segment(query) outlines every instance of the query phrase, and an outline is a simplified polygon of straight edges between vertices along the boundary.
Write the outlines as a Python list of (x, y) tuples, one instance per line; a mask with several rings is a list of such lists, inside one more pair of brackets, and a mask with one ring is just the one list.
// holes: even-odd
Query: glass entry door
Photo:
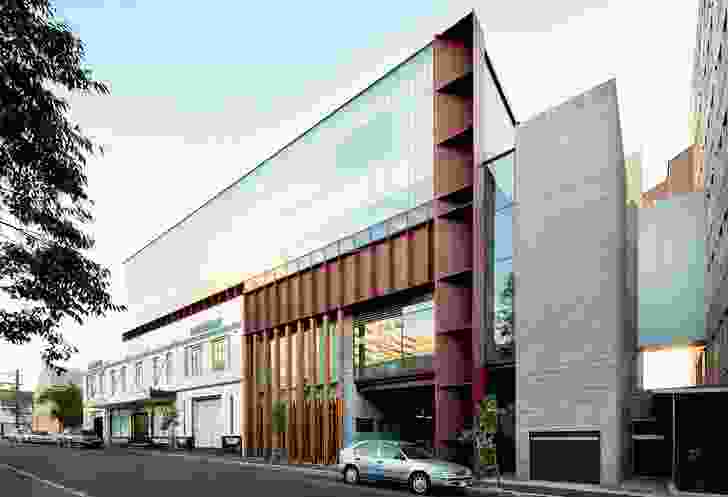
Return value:
[(137, 441), (147, 440), (148, 436), (148, 417), (146, 413), (138, 413), (133, 415), (132, 420), (132, 438)]

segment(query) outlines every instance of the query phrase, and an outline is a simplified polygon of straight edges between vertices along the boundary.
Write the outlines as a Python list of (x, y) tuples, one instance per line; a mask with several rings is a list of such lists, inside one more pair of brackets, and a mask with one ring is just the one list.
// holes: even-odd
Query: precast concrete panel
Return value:
[(616, 484), (622, 477), (625, 418), (623, 407), (626, 391), (620, 369), (627, 363), (624, 295), (626, 291), (626, 231), (624, 162), (615, 81), (611, 80), (523, 123), (517, 131), (515, 166), (515, 194), (518, 200), (513, 209), (513, 271), (517, 275), (514, 301), (517, 373), (516, 387), (517, 423), (517, 472), (519, 477), (530, 478), (529, 438), (531, 433), (557, 430), (601, 432), (601, 483)]

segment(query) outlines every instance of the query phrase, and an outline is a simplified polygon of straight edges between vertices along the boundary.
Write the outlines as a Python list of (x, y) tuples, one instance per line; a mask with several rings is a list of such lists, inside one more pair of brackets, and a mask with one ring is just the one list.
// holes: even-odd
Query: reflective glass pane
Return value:
[(323, 263), (324, 259), (324, 251), (322, 250), (317, 250), (312, 253), (312, 265), (317, 265)]
[(495, 227), (493, 243), (494, 243), (494, 256), (496, 261), (513, 256), (513, 207), (509, 206), (496, 213), (494, 221), (494, 227)]
[(416, 357), (434, 354), (434, 310), (432, 300), (403, 310), (403, 341), (404, 367), (415, 367), (411, 360)]
[(514, 194), (514, 161), (515, 153), (512, 153), (489, 164), (488, 167), (491, 173), (495, 187), (495, 210), (501, 209), (515, 201)]
[(373, 241), (379, 240), (385, 238), (386, 234), (385, 223), (380, 223), (373, 226), (369, 229), (370, 235), (370, 239)]
[(355, 248), (359, 248), (366, 245), (370, 242), (369, 233), (368, 229), (355, 235), (354, 240), (354, 246)]
[(496, 262), (495, 267), (495, 308), (494, 337), (496, 344), (501, 345), (511, 342), (514, 322), (513, 305), (513, 294), (514, 290), (513, 281), (513, 270), (512, 259)]
[[(130, 308), (139, 321), (146, 322), (194, 300), (195, 289), (228, 285), (228, 281), (219, 281), (218, 274), (253, 274), (278, 264), (271, 260), (272, 254), (302, 255), (369, 227), (413, 207), (432, 185), (433, 149), (432, 47), (423, 50), (274, 156), (260, 164), (249, 174), (130, 261), (127, 281), (131, 295)], [(242, 257), (230, 249), (240, 232), (265, 233)], [(179, 271), (180, 259), (188, 266), (205, 268), (201, 271)], [(151, 296), (165, 296), (150, 304), (146, 299)], [(276, 219), (276, 230), (269, 229), (270, 219)], [(180, 255), (173, 258), (160, 255), (175, 252)], [(167, 296), (168, 289), (176, 289), (175, 295)]]
[(338, 243), (334, 243), (330, 245), (325, 249), (325, 255), (327, 260), (331, 260), (336, 258), (338, 255)]
[(391, 219), (387, 222), (389, 226), (389, 234), (396, 233), (405, 229), (407, 225), (407, 219), (406, 214), (401, 214)]
[(340, 254), (344, 254), (350, 252), (354, 249), (354, 241), (353, 237), (348, 237), (339, 241), (339, 252)]
[(485, 60), (485, 50), (482, 46), (475, 74), (476, 79), (475, 86), (477, 93), (476, 98), (479, 105), (477, 118), (480, 148), (479, 163), (504, 152), (514, 147), (515, 139), (515, 129)]

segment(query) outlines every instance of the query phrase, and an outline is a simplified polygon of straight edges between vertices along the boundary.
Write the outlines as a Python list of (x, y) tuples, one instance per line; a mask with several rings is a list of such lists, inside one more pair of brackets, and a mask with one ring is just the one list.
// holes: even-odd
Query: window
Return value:
[(111, 371), (110, 375), (111, 377), (111, 392), (110, 392), (112, 396), (116, 394), (117, 390), (117, 375), (116, 371)]
[(87, 388), (89, 397), (92, 398), (95, 396), (95, 379), (94, 375), (89, 375), (87, 378)]
[(376, 441), (365, 441), (354, 447), (354, 451), (357, 456), (375, 456), (377, 452)]
[(171, 385), (172, 381), (172, 366), (173, 368), (172, 361), (172, 353), (167, 351), (166, 356), (165, 363), (166, 383)]
[(98, 391), (100, 395), (103, 395), (104, 391), (104, 378), (105, 374), (104, 372), (100, 372), (98, 376), (98, 383), (99, 383), (98, 387)]
[(379, 457), (383, 459), (399, 459), (400, 455), (400, 450), (399, 445), (391, 442), (385, 441), (381, 441), (379, 449)]
[(125, 392), (126, 390), (126, 366), (123, 366), (121, 369), (120, 386), (121, 392)]
[(153, 365), (153, 385), (156, 386), (158, 385), (159, 381), (160, 372), (159, 367), (159, 359), (158, 357), (154, 357), (152, 361), (153, 362), (152, 367)]
[(199, 345), (190, 348), (190, 367), (192, 376), (199, 376), (201, 373), (200, 365), (200, 361), (201, 349)]
[(369, 433), (374, 432), (374, 420), (371, 418), (356, 418), (356, 431), (359, 433)]
[(138, 362), (136, 363), (135, 372), (135, 384), (137, 389), (141, 389), (142, 388), (143, 378), (143, 366), (142, 362)]
[(215, 339), (211, 343), (211, 366), (213, 370), (221, 370), (225, 368), (225, 337)]

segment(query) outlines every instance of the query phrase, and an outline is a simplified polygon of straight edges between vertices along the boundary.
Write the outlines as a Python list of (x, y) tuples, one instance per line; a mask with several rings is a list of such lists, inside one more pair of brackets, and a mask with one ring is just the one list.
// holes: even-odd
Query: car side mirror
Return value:
[(403, 455), (401, 454), (397, 456), (397, 459), (402, 461), (406, 461), (406, 457)]

